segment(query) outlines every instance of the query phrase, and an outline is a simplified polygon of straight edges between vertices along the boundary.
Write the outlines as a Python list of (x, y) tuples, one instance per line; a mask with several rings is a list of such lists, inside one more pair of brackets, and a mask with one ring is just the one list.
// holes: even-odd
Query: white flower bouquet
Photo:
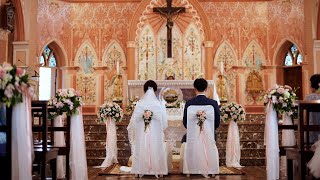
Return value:
[(55, 107), (56, 111), (56, 113), (50, 115), (54, 117), (50, 117), (53, 118), (56, 116), (61, 115), (65, 112), (68, 115), (78, 114), (79, 113), (77, 109), (78, 107), (82, 106), (82, 99), (80, 93), (81, 92), (76, 91), (72, 88), (67, 88), (69, 89), (59, 89), (56, 93), (55, 98), (51, 99), (48, 104)]
[(274, 110), (278, 112), (282, 115), (284, 113), (288, 113), (289, 116), (292, 116), (295, 112), (294, 107), (297, 105), (294, 103), (297, 98), (295, 91), (297, 91), (296, 90), (287, 85), (283, 86), (275, 84), (274, 87), (270, 88), (263, 96), (264, 104), (266, 107), (270, 102), (273, 106)]
[(207, 118), (206, 112), (204, 110), (200, 110), (196, 112), (198, 113), (196, 114), (198, 122), (197, 123), (197, 124), (200, 128), (200, 133), (203, 129), (203, 124), (204, 122)]
[(112, 102), (107, 102), (109, 103), (103, 103), (105, 104), (101, 105), (99, 111), (97, 115), (98, 115), (98, 120), (101, 122), (106, 122), (108, 117), (109, 117), (115, 121), (117, 122), (121, 122), (123, 117), (123, 111), (121, 107), (116, 103)]
[(246, 114), (244, 109), (241, 105), (234, 102), (230, 102), (225, 105), (220, 107), (220, 117), (221, 121), (226, 122), (226, 123), (232, 120), (236, 122), (237, 121), (245, 120), (245, 118)]

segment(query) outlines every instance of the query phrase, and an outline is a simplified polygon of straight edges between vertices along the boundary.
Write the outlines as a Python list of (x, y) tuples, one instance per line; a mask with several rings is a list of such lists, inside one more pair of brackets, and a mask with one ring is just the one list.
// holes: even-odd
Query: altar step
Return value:
[[(245, 166), (251, 166), (255, 165), (258, 166), (265, 165), (265, 148), (263, 144), (264, 130), (264, 115), (249, 115), (247, 117), (248, 121), (239, 123), (241, 154), (241, 164)], [(88, 166), (96, 166), (100, 165), (103, 161), (106, 153), (105, 148), (106, 132), (106, 128), (104, 124), (100, 124), (95, 121), (97, 117), (96, 115), (85, 115), (84, 118), (85, 140), (86, 140), (87, 156)], [(117, 123), (117, 135), (118, 157), (119, 164), (126, 165), (129, 158), (130, 153), (130, 145), (128, 140), (127, 125), (129, 121), (129, 117), (125, 116), (123, 121), (121, 123)], [(220, 160), (220, 164), (223, 165), (225, 164), (226, 143), (227, 137), (228, 124), (222, 123), (217, 133), (217, 146), (219, 150)]]

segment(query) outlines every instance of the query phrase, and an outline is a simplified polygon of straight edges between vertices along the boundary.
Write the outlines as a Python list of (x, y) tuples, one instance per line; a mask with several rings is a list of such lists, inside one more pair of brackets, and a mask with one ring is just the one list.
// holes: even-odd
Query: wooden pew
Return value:
[[(298, 136), (298, 147), (296, 148), (292, 148), (286, 149), (287, 165), (287, 177), (289, 180), (294, 179), (299, 179), (304, 180), (308, 175), (308, 171), (306, 165), (310, 160), (312, 157), (314, 153), (311, 149), (311, 145), (312, 145), (309, 140), (309, 135), (310, 131), (320, 131), (320, 125), (310, 125), (309, 120), (310, 119), (309, 114), (311, 112), (320, 112), (320, 100), (315, 100), (317, 101), (299, 101), (299, 113)], [(293, 161), (296, 161), (298, 164), (298, 169), (297, 174), (294, 174), (293, 165)]]
[[(48, 127), (47, 123), (48, 119), (48, 108), (47, 101), (32, 101), (31, 105), (32, 113), (33, 125), (32, 130), (33, 132), (37, 132), (41, 134), (41, 140), (38, 144), (34, 144), (34, 150), (35, 158), (34, 162), (38, 164), (40, 173), (41, 179), (46, 179), (46, 171), (47, 163), (50, 162), (52, 171), (52, 179), (56, 179), (56, 159), (58, 154), (58, 150), (59, 149), (55, 148), (48, 147)], [(39, 122), (38, 124), (33, 123), (38, 119), (36, 118), (38, 118)]]

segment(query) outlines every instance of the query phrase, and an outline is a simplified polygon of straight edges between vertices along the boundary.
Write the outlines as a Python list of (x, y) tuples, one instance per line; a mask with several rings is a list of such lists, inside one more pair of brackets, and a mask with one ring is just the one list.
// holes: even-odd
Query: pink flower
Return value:
[(0, 65), (0, 78), (3, 78), (6, 73), (6, 72)]
[(292, 88), (290, 86), (286, 85), (283, 87), (286, 89), (292, 90)]
[(5, 89), (4, 93), (7, 98), (9, 98), (13, 97), (13, 90), (16, 88), (11, 84), (9, 84)]
[(3, 69), (7, 70), (5, 71), (9, 71), (14, 67), (10, 66), (12, 65), (6, 62), (5, 63), (4, 62), (2, 66), (3, 68)]
[(75, 91), (76, 96), (81, 96), (81, 92), (79, 91)]
[(285, 90), (283, 90), (285, 89), (281, 87), (277, 89), (277, 91), (279, 94), (283, 94)]
[(60, 101), (55, 104), (56, 108), (61, 108), (65, 105)]
[(17, 68), (16, 71), (17, 75), (20, 77), (24, 75), (24, 70), (21, 68)]

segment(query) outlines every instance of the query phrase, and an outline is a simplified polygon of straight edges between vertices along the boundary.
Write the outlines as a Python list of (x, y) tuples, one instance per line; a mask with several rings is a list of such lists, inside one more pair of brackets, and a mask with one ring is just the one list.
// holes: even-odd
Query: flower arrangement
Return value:
[(130, 100), (129, 99), (129, 104), (126, 108), (127, 115), (128, 113), (129, 115), (132, 114), (136, 105), (139, 100), (138, 96), (137, 95), (134, 99)]
[(56, 116), (61, 115), (62, 115), (65, 111), (67, 115), (79, 114), (77, 108), (83, 105), (82, 100), (80, 93), (81, 92), (76, 91), (72, 88), (67, 88), (69, 89), (60, 89), (56, 92), (55, 97), (56, 98), (51, 99), (48, 104), (55, 107), (56, 113), (50, 115), (54, 117)]
[(151, 121), (153, 116), (153, 112), (150, 110), (145, 110), (142, 117), (144, 121), (145, 127), (144, 131), (146, 132), (146, 130)]
[(204, 121), (208, 118), (205, 116), (207, 116), (205, 111), (203, 110), (199, 110), (198, 112), (197, 110), (196, 117), (197, 115), (197, 120), (198, 120), (197, 124), (200, 128), (200, 132), (201, 132), (203, 128), (203, 125)]
[(295, 113), (294, 107), (297, 105), (294, 103), (297, 98), (296, 94), (296, 90), (287, 85), (284, 86), (275, 84), (274, 87), (270, 88), (264, 95), (263, 97), (264, 103), (265, 106), (269, 104), (270, 102), (273, 106), (274, 110), (280, 113), (280, 114), (287, 113), (291, 116)]
[(245, 118), (246, 114), (244, 109), (241, 105), (234, 102), (230, 102), (220, 107), (220, 117), (221, 121), (225, 122), (226, 123), (232, 120), (236, 122), (237, 121), (245, 120)]
[(109, 117), (115, 121), (117, 122), (121, 122), (123, 117), (123, 111), (120, 106), (116, 103), (112, 102), (107, 102), (109, 103), (103, 103), (105, 104), (101, 105), (99, 111), (97, 115), (98, 115), (98, 121), (102, 122), (106, 122), (108, 117)]
[(25, 93), (32, 96), (34, 95), (34, 90), (32, 86), (30, 86), (29, 82), (28, 75), (26, 75), (24, 70), (20, 68), (17, 68), (14, 64), (13, 66), (7, 63), (3, 63), (0, 67), (0, 97), (1, 95), (0, 101), (1, 103), (5, 103), (7, 107), (9, 107), (14, 106), (14, 105), (23, 101), (23, 98), (22, 93)]

